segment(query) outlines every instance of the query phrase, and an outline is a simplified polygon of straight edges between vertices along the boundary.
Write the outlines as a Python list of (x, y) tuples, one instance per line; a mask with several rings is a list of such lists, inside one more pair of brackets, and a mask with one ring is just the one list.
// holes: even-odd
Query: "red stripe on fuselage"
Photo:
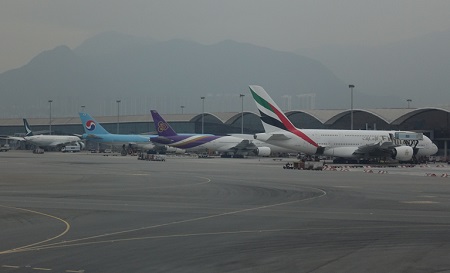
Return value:
[(319, 145), (305, 134), (299, 130), (286, 118), (284, 114), (277, 110), (277, 108), (272, 105), (273, 104), (268, 103), (272, 109), (272, 110), (278, 117), (290, 132), (296, 135), (309, 143), (315, 147), (319, 147)]

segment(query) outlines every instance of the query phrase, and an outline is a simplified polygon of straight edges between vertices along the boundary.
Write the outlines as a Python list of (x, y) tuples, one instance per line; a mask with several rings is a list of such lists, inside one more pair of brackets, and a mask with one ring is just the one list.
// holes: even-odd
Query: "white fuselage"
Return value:
[[(394, 131), (381, 131), (347, 130), (326, 130), (302, 129), (301, 131), (311, 139), (319, 146), (324, 148), (323, 155), (337, 157), (355, 157), (354, 152), (360, 147), (367, 145), (383, 144), (385, 142), (391, 142)], [(282, 138), (272, 137), (269, 136), (276, 136), (278, 132), (256, 134), (257, 138), (262, 140), (268, 143), (308, 154), (316, 154), (319, 148), (310, 143), (299, 136), (284, 130), (278, 133), (286, 137)], [(437, 153), (437, 146), (427, 137), (423, 135), (423, 139), (418, 141), (416, 148), (418, 148), (417, 156), (427, 156)]]
[(32, 136), (25, 136), (24, 139), (28, 142), (34, 145), (42, 147), (54, 147), (66, 144), (80, 142), (81, 140), (79, 137), (75, 136), (53, 135), (34, 135)]
[[(201, 152), (204, 151), (214, 151), (222, 153), (225, 152), (232, 152), (234, 147), (235, 147), (244, 140), (242, 139), (231, 136), (222, 136), (215, 139), (214, 139), (189, 148), (183, 148), (189, 151)], [(189, 141), (189, 138), (185, 140)], [(192, 137), (195, 138), (195, 136)]]

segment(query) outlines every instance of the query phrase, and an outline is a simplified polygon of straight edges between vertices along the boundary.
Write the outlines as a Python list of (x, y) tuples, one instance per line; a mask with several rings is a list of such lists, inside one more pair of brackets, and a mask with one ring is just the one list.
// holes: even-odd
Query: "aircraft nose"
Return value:
[(438, 152), (438, 148), (436, 144), (435, 146), (434, 142), (432, 145), (432, 149), (433, 153), (434, 154)]

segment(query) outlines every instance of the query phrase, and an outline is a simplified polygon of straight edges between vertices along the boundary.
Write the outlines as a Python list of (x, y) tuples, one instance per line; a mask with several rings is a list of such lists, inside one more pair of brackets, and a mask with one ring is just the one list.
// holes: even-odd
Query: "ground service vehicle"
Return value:
[(69, 145), (62, 147), (61, 152), (80, 152), (80, 146), (78, 145)]
[(0, 147), (0, 152), (6, 152), (10, 150), (10, 146), (7, 144), (4, 145)]

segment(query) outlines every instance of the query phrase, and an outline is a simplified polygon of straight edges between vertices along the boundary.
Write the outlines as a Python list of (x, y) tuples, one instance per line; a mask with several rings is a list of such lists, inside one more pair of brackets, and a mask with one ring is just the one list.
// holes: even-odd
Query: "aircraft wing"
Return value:
[(233, 150), (242, 151), (252, 151), (258, 148), (249, 140), (247, 140), (243, 139), (242, 141), (235, 146), (234, 145)]
[(10, 140), (25, 141), (26, 141), (23, 137), (7, 136), (0, 136), (0, 139)]
[(46, 145), (45, 146), (55, 147), (66, 144), (71, 143), (69, 142), (63, 142), (59, 141), (55, 141)]
[(394, 147), (398, 146), (391, 142), (377, 142), (379, 143), (374, 143), (361, 146), (357, 148), (354, 152), (354, 154), (359, 154), (364, 155), (368, 154), (373, 155), (383, 155), (390, 152), (388, 151)]
[(94, 134), (89, 134), (84, 138), (88, 139), (92, 139), (99, 140), (104, 138)]

